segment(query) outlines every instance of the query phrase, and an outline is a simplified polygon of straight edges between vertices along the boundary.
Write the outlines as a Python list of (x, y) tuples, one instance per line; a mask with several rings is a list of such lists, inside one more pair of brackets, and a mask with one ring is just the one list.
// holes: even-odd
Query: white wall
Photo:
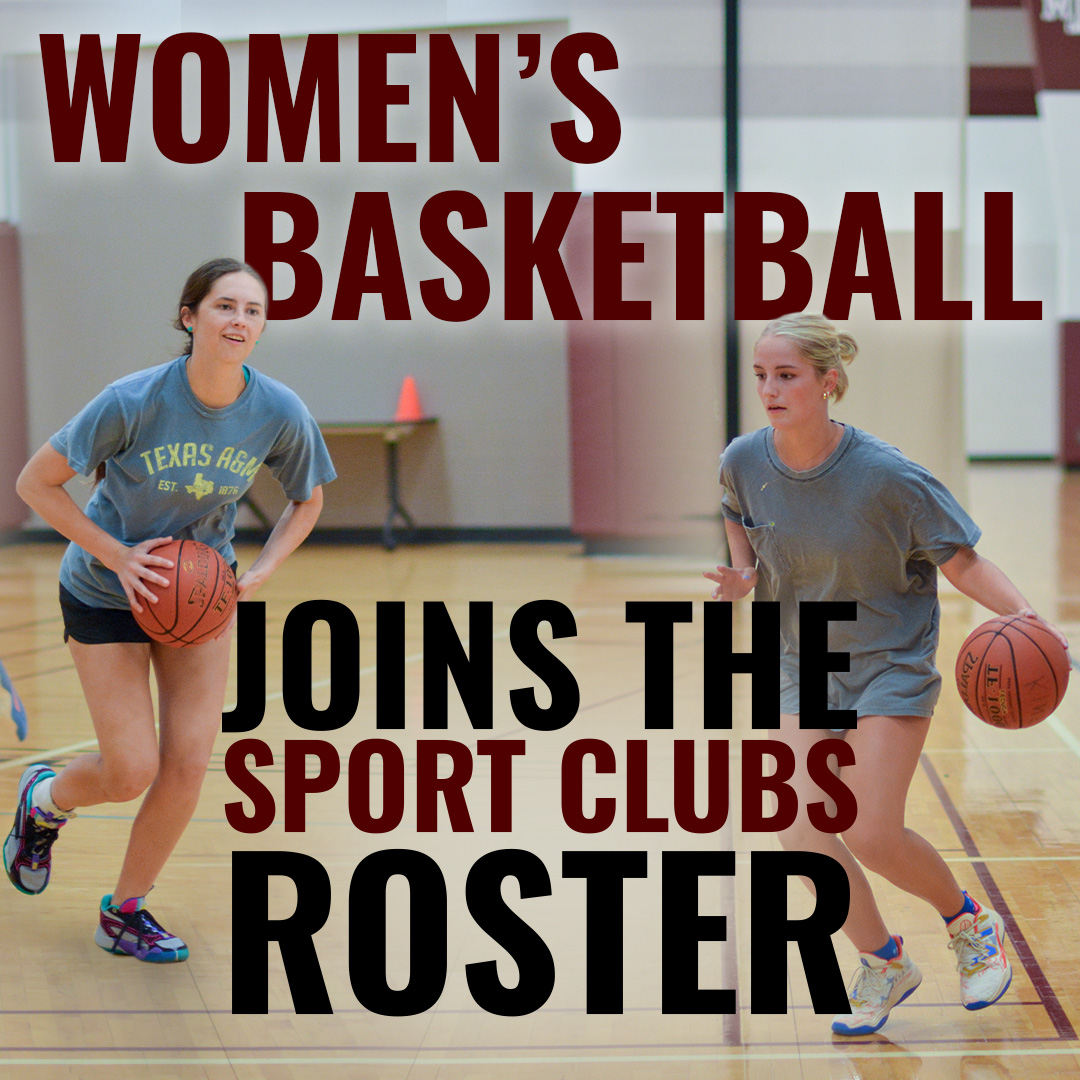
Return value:
[[(1054, 325), (1060, 276), (1045, 246), (1046, 150), (1038, 151), (1031, 132), (963, 119), (968, 41), (967, 0), (744, 0), (742, 15), (743, 69), (743, 189), (792, 192), (806, 204), (814, 233), (828, 234), (835, 226), (844, 190), (878, 190), (891, 236), (911, 229), (914, 190), (944, 191), (947, 229), (972, 233), (964, 258), (965, 279), (957, 295), (979, 301), (978, 211), (981, 191), (1003, 186), (1018, 193), (1018, 295), (1044, 299), (1044, 322), (1019, 325), (973, 323), (962, 327), (966, 403), (947, 437), (976, 453), (1053, 453), (1056, 397)], [(72, 45), (79, 33), (139, 32), (150, 43), (181, 30), (200, 30), (228, 40), (257, 32), (292, 34), (565, 19), (571, 32), (589, 30), (607, 35), (617, 46), (621, 65), (608, 84), (623, 123), (623, 142), (610, 161), (573, 168), (570, 184), (580, 190), (693, 190), (722, 186), (723, 5), (715, 0), (458, 0), (451, 2), (356, 0), (202, 2), (150, 0), (0, 2), (0, 46), (6, 54), (37, 53), (39, 31), (64, 32)], [(6, 63), (0, 89), (0, 217), (19, 221), (19, 205), (13, 182), (11, 65)], [(1009, 410), (990, 394), (1009, 379), (1022, 404)], [(994, 41), (971, 44), (992, 60)], [(1022, 356), (1025, 376), (1017, 390), (1016, 356)]]
[[(183, 347), (182, 335), (170, 327), (185, 275), (206, 258), (244, 252), (244, 199), (246, 190), (297, 193), (317, 208), (320, 232), (308, 251), (322, 266), (322, 301), (308, 317), (270, 322), (251, 363), (297, 390), (320, 422), (376, 421), (392, 416), (403, 377), (415, 376), (425, 407), (441, 421), (431, 443), (423, 494), (412, 502), (419, 520), (441, 525), (484, 527), (564, 527), (569, 521), (568, 420), (564, 330), (540, 304), (533, 319), (510, 323), (503, 318), (503, 192), (535, 190), (537, 220), (552, 193), (570, 187), (570, 168), (544, 134), (570, 111), (549, 80), (524, 83), (516, 76), (516, 33), (500, 33), (502, 159), (481, 163), (459, 131), (456, 162), (441, 166), (426, 161), (427, 39), (419, 31), (415, 54), (395, 58), (390, 81), (409, 84), (415, 106), (396, 110), (389, 139), (418, 142), (417, 163), (357, 163), (358, 49), (355, 35), (343, 35), (339, 43), (342, 161), (320, 163), (315, 139), (304, 163), (283, 162), (271, 149), (269, 163), (249, 163), (243, 131), (247, 97), (246, 43), (229, 43), (230, 96), (231, 134), (224, 152), (205, 164), (180, 165), (166, 159), (155, 146), (151, 116), (153, 48), (141, 49), (126, 161), (100, 162), (91, 138), (79, 163), (55, 163), (37, 56), (17, 58), (19, 217), (22, 242), (30, 445), (39, 446), (108, 381), (169, 359)], [(420, 280), (454, 276), (428, 251), (419, 234), (420, 211), (428, 198), (453, 187), (474, 193), (485, 206), (489, 224), (462, 238), (487, 269), (492, 296), (480, 316), (456, 324), (427, 314), (419, 294)], [(388, 192), (412, 318), (387, 320), (378, 295), (365, 296), (357, 318), (332, 319), (352, 207), (354, 192)], [(527, 24), (543, 35), (548, 55), (566, 24)], [(285, 38), (286, 59), (298, 70), (306, 39)], [(273, 283), (279, 296), (291, 293), (293, 275), (278, 268)], [(472, 31), (455, 31), (462, 56), (474, 47)]]
[[(967, 171), (966, 175), (965, 288), (973, 303), (974, 319), (964, 326), (965, 368), (965, 413), (968, 453), (977, 456), (1054, 456), (1058, 446), (1058, 283), (1056, 218), (1047, 162), (1042, 121), (1037, 117), (987, 118), (969, 119), (966, 130)], [(983, 202), (985, 191), (1014, 192), (1014, 296), (1018, 299), (1042, 299), (1042, 321), (984, 320), (983, 313), (984, 243)]]

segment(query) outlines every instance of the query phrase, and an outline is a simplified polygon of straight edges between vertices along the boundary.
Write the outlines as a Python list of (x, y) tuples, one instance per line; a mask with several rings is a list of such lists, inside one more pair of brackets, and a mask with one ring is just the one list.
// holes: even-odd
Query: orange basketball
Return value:
[(142, 598), (143, 613), (131, 611), (144, 632), (155, 641), (177, 647), (197, 645), (216, 637), (232, 617), (236, 602), (236, 581), (232, 570), (217, 551), (203, 543), (188, 539), (172, 541), (154, 548), (152, 553), (174, 561), (173, 569), (154, 567), (155, 571), (171, 579), (168, 587), (162, 587), (147, 581), (147, 586), (159, 598), (156, 604)]
[(1070, 669), (1067, 651), (1050, 632), (1033, 619), (1019, 616), (998, 616), (977, 627), (964, 642), (956, 663), (956, 681), (963, 702), (980, 719), (994, 727), (1013, 729), (1032, 726), (1047, 718), (1062, 700), (1068, 683)]

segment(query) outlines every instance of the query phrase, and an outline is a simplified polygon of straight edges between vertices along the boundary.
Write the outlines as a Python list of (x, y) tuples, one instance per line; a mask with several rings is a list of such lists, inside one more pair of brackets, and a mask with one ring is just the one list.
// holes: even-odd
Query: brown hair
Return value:
[(177, 306), (177, 314), (173, 324), (176, 329), (184, 332), (187, 339), (186, 345), (182, 355), (189, 355), (192, 350), (192, 341), (183, 322), (182, 313), (185, 308), (194, 312), (208, 294), (216, 281), (225, 275), (238, 272), (248, 273), (258, 281), (268, 296), (268, 289), (260, 273), (247, 263), (229, 257), (221, 257), (204, 262), (191, 273), (186, 281)]
[[(250, 265), (242, 261), (227, 257), (221, 257), (204, 262), (191, 273), (186, 281), (177, 306), (177, 314), (173, 324), (174, 328), (184, 333), (187, 339), (185, 349), (181, 355), (189, 355), (192, 350), (192, 341), (182, 320), (182, 313), (185, 308), (194, 312), (218, 279), (228, 274), (238, 272), (246, 272), (256, 279), (268, 295), (266, 284), (260, 273)], [(95, 486), (104, 480), (107, 463), (103, 462), (96, 467), (94, 482)]]

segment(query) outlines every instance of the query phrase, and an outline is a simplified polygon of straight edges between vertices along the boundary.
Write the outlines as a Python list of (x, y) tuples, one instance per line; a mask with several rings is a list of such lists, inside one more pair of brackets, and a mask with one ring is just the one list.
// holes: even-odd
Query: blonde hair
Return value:
[(769, 322), (760, 336), (759, 340), (772, 336), (784, 337), (792, 341), (802, 355), (813, 367), (820, 377), (825, 377), (829, 371), (836, 371), (836, 383), (833, 394), (835, 400), (840, 402), (850, 382), (844, 365), (851, 363), (859, 350), (852, 335), (838, 331), (834, 325), (822, 315), (799, 313), (785, 315)]

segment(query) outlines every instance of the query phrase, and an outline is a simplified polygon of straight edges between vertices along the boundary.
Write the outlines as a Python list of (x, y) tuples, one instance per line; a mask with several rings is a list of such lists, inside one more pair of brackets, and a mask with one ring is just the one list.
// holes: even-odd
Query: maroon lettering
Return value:
[[(388, 192), (355, 192), (347, 234), (339, 281), (332, 314), (332, 320), (358, 319), (363, 296), (367, 293), (378, 293), (382, 296), (384, 316), (387, 320), (409, 320), (411, 316)], [(376, 261), (376, 273), (368, 273), (368, 264), (373, 253)]]
[(435, 33), (430, 36), (430, 83), (429, 102), (430, 114), (429, 155), (432, 162), (449, 162), (454, 160), (454, 109), (456, 105), (480, 162), (497, 162), (499, 158), (499, 34), (479, 33), (475, 35), (475, 90), (455, 48), (451, 35)]
[(580, 320), (581, 314), (559, 248), (564, 238), (580, 196), (580, 192), (554, 192), (538, 231), (533, 235), (533, 192), (507, 192), (505, 196), (504, 254), (505, 258), (505, 284), (504, 315), (507, 320), (533, 319), (533, 269), (540, 275), (554, 319)]
[(724, 193), (717, 191), (700, 192), (657, 192), (657, 213), (673, 213), (675, 218), (675, 320), (700, 320), (705, 318), (705, 215), (709, 213), (722, 213), (724, 209)]
[(514, 756), (524, 756), (526, 752), (526, 743), (524, 739), (512, 740), (491, 739), (493, 740), (477, 740), (477, 755), (491, 757), (491, 811), (490, 826), (492, 832), (512, 832), (512, 765)]
[(627, 741), (626, 782), (627, 810), (627, 832), (667, 832), (669, 828), (668, 818), (650, 816), (648, 810), (648, 742), (642, 739)]
[(621, 140), (621, 122), (615, 107), (581, 73), (580, 62), (583, 55), (592, 56), (594, 72), (618, 68), (618, 58), (613, 44), (604, 36), (594, 33), (576, 33), (561, 39), (554, 48), (551, 61), (551, 70), (553, 81), (562, 94), (585, 114), (592, 126), (592, 136), (587, 142), (579, 138), (575, 121), (570, 120), (553, 123), (551, 127), (553, 142), (560, 155), (569, 160), (580, 164), (595, 163), (605, 160), (615, 152)]
[[(810, 301), (813, 283), (811, 267), (805, 258), (795, 252), (809, 236), (809, 218), (804, 206), (794, 196), (776, 192), (739, 192), (734, 197), (734, 222), (728, 224), (735, 229), (734, 308), (738, 319), (770, 319), (790, 312), (803, 310)], [(764, 299), (763, 269), (766, 262), (778, 264), (784, 272), (784, 287), (777, 299)], [(764, 241), (764, 216), (767, 211), (779, 215), (783, 224), (780, 239), (769, 242)]]
[(359, 161), (410, 162), (417, 161), (415, 143), (388, 143), (388, 105), (409, 103), (409, 84), (388, 84), (388, 56), (392, 53), (416, 53), (416, 34), (359, 34), (359, 48)]
[(1014, 277), (1013, 272), (1013, 192), (986, 192), (984, 200), (985, 230), (984, 297), (984, 317), (988, 320), (1040, 320), (1042, 316), (1042, 302), (1033, 300), (1020, 301), (1013, 298)]
[[(388, 740), (368, 739), (355, 745), (349, 757), (348, 803), (350, 819), (356, 828), (369, 833), (387, 833), (398, 827), (403, 819), (405, 793), (404, 762), (401, 750), (397, 744)], [(371, 762), (375, 755), (379, 756), (381, 764), (381, 813), (373, 814), (371, 806)]]
[[(156, 49), (153, 64), (153, 132), (158, 149), (168, 159), (181, 164), (197, 164), (209, 162), (220, 155), (228, 142), (230, 126), (230, 79), (228, 54), (222, 42), (208, 34), (185, 32), (168, 37)], [(184, 58), (192, 53), (199, 58), (200, 86), (199, 101), (200, 111), (199, 138), (190, 143), (185, 140), (182, 128), (183, 114), (182, 69)]]
[[(442, 794), (449, 816), (451, 829), (456, 832), (469, 832), (473, 830), (463, 790), (473, 774), (472, 756), (468, 748), (462, 744), (451, 740), (419, 740), (417, 744), (417, 832), (436, 832), (438, 825), (438, 793)], [(446, 777), (439, 777), (438, 761), (445, 756), (451, 759), (451, 771)]]
[(624, 300), (622, 294), (622, 266), (628, 262), (644, 262), (644, 244), (640, 242), (625, 242), (622, 237), (622, 216), (626, 211), (651, 211), (652, 197), (650, 192), (597, 192), (594, 197), (593, 275), (594, 303), (593, 318), (598, 319), (647, 320), (651, 317), (651, 303), (646, 300)]
[(914, 207), (914, 319), (951, 319), (970, 320), (972, 316), (972, 305), (970, 301), (944, 299), (944, 229), (943, 196), (941, 192), (916, 192)]
[(117, 34), (111, 83), (107, 87), (100, 35), (83, 33), (80, 38), (73, 85), (69, 85), (67, 62), (63, 34), (40, 34), (40, 44), (54, 159), (58, 162), (79, 162), (81, 158), (89, 101), (93, 100), (95, 125), (100, 159), (104, 162), (122, 162), (126, 160), (138, 60), (140, 34)]
[[(900, 319), (900, 311), (879, 199), (876, 192), (847, 192), (844, 199), (823, 310), (824, 315), (831, 319), (848, 319), (852, 297), (857, 292), (871, 294), (876, 319), (882, 320)], [(867, 272), (864, 276), (857, 274), (860, 245), (864, 248)]]
[(615, 756), (611, 747), (604, 741), (595, 739), (583, 739), (571, 743), (563, 753), (561, 771), (561, 802), (564, 821), (574, 831), (584, 833), (599, 833), (610, 827), (614, 820), (616, 800), (612, 798), (596, 798), (594, 815), (587, 816), (584, 809), (583, 772), (584, 757), (591, 756), (596, 761), (596, 773), (611, 774), (616, 772)]
[(319, 109), (319, 161), (340, 162), (340, 122), (338, 40), (335, 34), (310, 34), (307, 39), (295, 99), (291, 92), (280, 35), (255, 33), (249, 36), (249, 60), (247, 134), (247, 161), (266, 162), (268, 157), (270, 101), (271, 96), (285, 162), (303, 162), (317, 95)]
[(486, 212), (481, 199), (468, 191), (445, 191), (434, 196), (425, 203), (420, 215), (420, 231), (425, 244), (431, 252), (456, 274), (461, 284), (460, 296), (455, 300), (450, 298), (443, 278), (426, 279), (420, 282), (421, 297), (426, 308), (432, 315), (444, 321), (459, 322), (473, 319), (485, 309), (490, 296), (490, 283), (488, 275), (480, 259), (455, 237), (449, 226), (449, 214), (460, 214), (463, 230), (487, 226)]
[[(308, 250), (318, 236), (319, 225), (317, 210), (309, 200), (297, 194), (286, 192), (246, 192), (244, 201), (245, 261), (259, 271), (269, 289), (268, 310), (277, 321), (300, 318), (312, 312), (319, 303), (322, 290), (322, 270), (317, 260)], [(273, 288), (273, 268), (276, 263), (283, 263), (292, 268), (295, 280), (293, 292), (286, 298), (277, 298)], [(274, 241), (274, 213), (286, 213), (293, 222), (292, 236), (287, 240)]]

